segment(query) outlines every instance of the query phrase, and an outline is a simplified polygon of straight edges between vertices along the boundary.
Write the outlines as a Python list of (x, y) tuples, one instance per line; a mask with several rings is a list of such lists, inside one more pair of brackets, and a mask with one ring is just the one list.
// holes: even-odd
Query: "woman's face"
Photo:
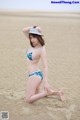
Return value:
[(38, 45), (39, 43), (38, 39), (35, 37), (31, 35), (30, 36), (30, 40), (34, 47)]

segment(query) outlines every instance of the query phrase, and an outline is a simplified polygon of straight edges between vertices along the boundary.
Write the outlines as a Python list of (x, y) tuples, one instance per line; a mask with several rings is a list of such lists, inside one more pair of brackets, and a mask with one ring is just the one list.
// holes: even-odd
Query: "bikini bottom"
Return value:
[(42, 81), (43, 77), (43, 75), (42, 71), (35, 71), (37, 72), (33, 72), (28, 75), (30, 78), (30, 76), (34, 76), (35, 75), (40, 77)]

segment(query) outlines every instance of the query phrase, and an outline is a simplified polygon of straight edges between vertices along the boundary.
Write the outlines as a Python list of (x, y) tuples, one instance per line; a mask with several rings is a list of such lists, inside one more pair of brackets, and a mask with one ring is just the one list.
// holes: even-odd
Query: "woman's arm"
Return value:
[(47, 58), (46, 51), (45, 47), (43, 47), (41, 55), (42, 63), (43, 63), (43, 67), (44, 71), (43, 69), (44, 76), (43, 80), (44, 84), (44, 88), (48, 93), (50, 91), (50, 87), (51, 87), (48, 82), (48, 67)]
[(26, 27), (22, 30), (26, 37), (29, 37), (28, 34), (29, 36), (29, 32), (31, 28), (35, 28), (39, 30), (39, 32), (41, 32), (41, 28), (36, 26), (31, 26), (33, 27)]
[(43, 68), (44, 78), (44, 83), (45, 83), (49, 82), (47, 81), (48, 77), (48, 67), (47, 58), (45, 46), (42, 48), (41, 59), (43, 64)]
[(22, 30), (24, 34), (26, 37), (30, 37), (27, 35), (29, 34), (29, 30), (33, 27), (26, 27)]

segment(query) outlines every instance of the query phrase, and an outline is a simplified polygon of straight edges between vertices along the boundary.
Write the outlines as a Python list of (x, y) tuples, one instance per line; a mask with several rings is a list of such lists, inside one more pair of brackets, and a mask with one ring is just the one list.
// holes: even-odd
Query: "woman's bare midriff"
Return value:
[(33, 73), (31, 72), (39, 71), (40, 70), (37, 62), (33, 63), (35, 62), (29, 62), (28, 65), (28, 73)]

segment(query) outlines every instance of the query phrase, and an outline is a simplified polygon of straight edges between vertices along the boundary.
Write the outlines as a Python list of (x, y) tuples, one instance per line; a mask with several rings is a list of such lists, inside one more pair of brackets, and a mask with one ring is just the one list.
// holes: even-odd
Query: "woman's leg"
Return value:
[(26, 100), (27, 102), (31, 103), (46, 96), (48, 94), (44, 91), (41, 93), (36, 94), (37, 91), (36, 90), (40, 87), (41, 81), (41, 80), (38, 76), (34, 75), (34, 76), (29, 77), (27, 84), (27, 91), (26, 95), (27, 93)]
[(41, 81), (37, 87), (36, 90), (35, 94), (38, 94), (40, 91), (40, 86), (42, 82), (42, 79)]
[(37, 91), (36, 90), (40, 87), (41, 81), (41, 79), (37, 76), (32, 76), (30, 77), (29, 77), (27, 85), (27, 91), (26, 95), (27, 93), (26, 100), (27, 102), (31, 103), (37, 101), (37, 100), (42, 98), (46, 96), (52, 95), (56, 95), (59, 96), (62, 101), (64, 101), (64, 99), (65, 99), (62, 91), (55, 91), (51, 89), (50, 90), (48, 94), (46, 91), (44, 91), (40, 93), (36, 93)]
[(61, 101), (65, 101), (65, 99), (63, 91), (55, 91), (51, 88), (48, 94), (48, 97), (50, 95), (54, 95), (59, 96), (59, 97)]

